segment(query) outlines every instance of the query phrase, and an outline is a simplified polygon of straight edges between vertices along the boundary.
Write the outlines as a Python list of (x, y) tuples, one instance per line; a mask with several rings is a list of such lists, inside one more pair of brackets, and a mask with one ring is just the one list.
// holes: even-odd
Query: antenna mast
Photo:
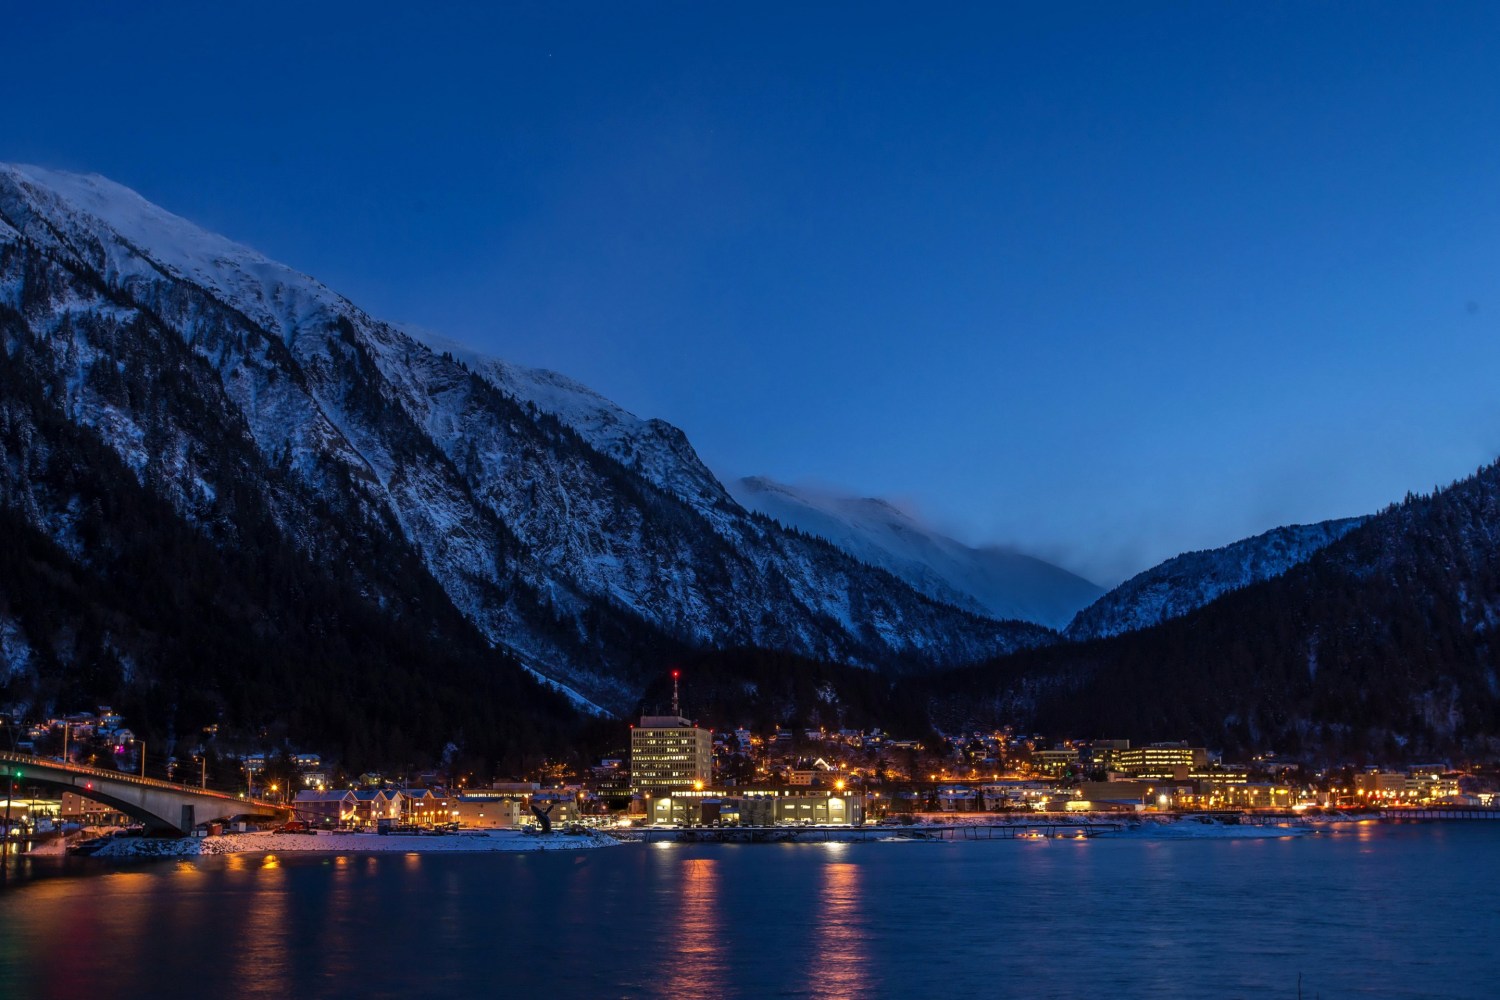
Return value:
[(679, 674), (678, 670), (672, 670), (673, 688), (672, 712), (674, 716), (680, 717), (679, 694), (678, 686)]

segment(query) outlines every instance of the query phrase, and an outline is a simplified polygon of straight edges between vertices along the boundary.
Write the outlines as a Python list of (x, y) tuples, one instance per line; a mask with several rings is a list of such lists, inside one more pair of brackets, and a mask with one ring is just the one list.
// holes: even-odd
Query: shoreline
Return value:
[(529, 835), (517, 830), (486, 830), (436, 836), (427, 835), (326, 832), (311, 834), (281, 834), (265, 832), (236, 833), (196, 838), (162, 838), (130, 837), (114, 839), (87, 857), (109, 859), (136, 858), (186, 858), (244, 854), (513, 853), (586, 850), (617, 846), (619, 842), (601, 833)]
[[(912, 824), (853, 827), (739, 829), (735, 828), (636, 828), (628, 831), (591, 829), (579, 834), (530, 835), (518, 829), (469, 830), (443, 835), (379, 834), (371, 832), (321, 831), (310, 833), (243, 832), (192, 838), (117, 837), (87, 856), (104, 859), (186, 858), (249, 854), (356, 854), (523, 853), (604, 848), (644, 842), (714, 843), (750, 842), (763, 839), (776, 843), (862, 842), (982, 839), (1077, 839), (1072, 834), (1111, 839), (1196, 839), (1298, 837), (1326, 827), (1391, 818), (1368, 814), (1259, 817), (1249, 822), (1229, 822), (1199, 815), (1133, 815), (1107, 814), (1006, 816), (925, 814)], [(39, 858), (66, 856), (60, 838), (26, 854)]]

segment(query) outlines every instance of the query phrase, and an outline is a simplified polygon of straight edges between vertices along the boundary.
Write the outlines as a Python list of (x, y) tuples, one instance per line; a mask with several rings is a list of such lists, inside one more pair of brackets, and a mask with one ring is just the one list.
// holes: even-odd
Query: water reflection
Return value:
[(355, 886), (359, 873), (348, 855), (338, 855), (333, 860), (331, 886), (321, 900), (312, 925), (316, 947), (327, 975), (334, 981), (346, 981), (357, 974), (359, 962), (357, 943), (348, 932), (352, 918), (357, 909)]
[[(287, 958), (290, 943), (287, 939), (288, 891), (286, 872), (275, 855), (267, 855), (259, 860), (253, 890), (241, 897), (242, 912), (236, 944), (233, 980), (237, 994), (244, 996), (279, 996), (292, 994)], [(256, 864), (255, 859), (247, 859), (246, 868)]]
[(668, 944), (671, 949), (666, 968), (666, 994), (683, 998), (720, 997), (732, 992), (731, 985), (725, 982), (724, 935), (720, 923), (720, 885), (719, 860), (714, 858), (692, 858), (682, 862), (678, 869), (680, 884), (676, 898), (677, 919), (672, 940)]
[(867, 995), (872, 987), (867, 976), (869, 958), (867, 937), (861, 924), (860, 866), (846, 861), (833, 861), (823, 866), (821, 890), (815, 934), (815, 954), (809, 970), (811, 995), (822, 997), (843, 997)]

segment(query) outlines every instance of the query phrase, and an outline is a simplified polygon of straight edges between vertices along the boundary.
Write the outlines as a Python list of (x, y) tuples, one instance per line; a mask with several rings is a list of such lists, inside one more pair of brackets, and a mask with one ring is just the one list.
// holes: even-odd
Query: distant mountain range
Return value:
[[(286, 622), (269, 609), (303, 599), (277, 589), (319, 579), (370, 614), (427, 622), (434, 648), (490, 648), (588, 710), (627, 711), (667, 658), (704, 648), (759, 647), (900, 673), (950, 666), (1056, 638), (1035, 624), (1002, 621), (933, 600), (884, 570), (743, 509), (705, 468), (680, 429), (638, 418), (564, 377), (429, 344), (368, 314), (316, 281), (177, 217), (104, 178), (7, 165), (0, 168), (0, 334), (8, 393), (0, 503), (25, 541), (47, 549), (46, 562), (98, 596), (108, 577), (128, 586), (129, 574), (98, 541), (121, 533), (113, 481), (86, 484), (61, 472), (82, 453), (112, 458), (90, 463), (89, 477), (125, 475), (162, 516), (233, 563), (278, 554), (299, 566), (238, 607), (190, 594), (205, 621), (248, 616), (261, 643), (287, 641)], [(19, 614), (37, 566), (0, 581), (0, 617), (10, 698), (120, 700), (163, 683), (148, 638), (167, 631), (162, 609), (148, 602), (104, 611), (81, 600), (44, 616)], [(227, 710), (241, 711), (248, 666), (204, 668), (198, 679)], [(170, 575), (180, 552), (136, 552), (137, 575)]]
[(1066, 570), (1031, 556), (998, 547), (974, 548), (926, 526), (883, 499), (846, 497), (823, 491), (787, 486), (763, 477), (747, 477), (728, 483), (729, 492), (746, 508), (766, 515), (784, 525), (829, 541), (867, 563), (889, 571), (931, 598), (995, 618), (1031, 621), (1061, 630), (1077, 612), (1103, 594), (1102, 588)]
[(207, 726), (310, 742), (354, 762), (432, 759), (447, 742), (482, 761), (522, 762), (563, 743), (583, 714), (632, 712), (668, 662), (692, 662), (713, 678), (713, 705), (730, 712), (741, 695), (766, 717), (888, 717), (958, 726), (1012, 722), (1070, 734), (1200, 739), (1233, 747), (1442, 748), (1480, 744), (1498, 731), (1495, 622), (1500, 620), (1500, 475), (1493, 467), (1430, 498), (1414, 497), (1373, 517), (1291, 527), (1162, 563), (1108, 593), (1054, 565), (1011, 551), (965, 547), (882, 501), (832, 496), (756, 478), (721, 484), (676, 426), (634, 415), (565, 376), (516, 365), (377, 320), (315, 280), (174, 216), (103, 178), (0, 165), (0, 706), (41, 710), (113, 703), (153, 738), (183, 739)]

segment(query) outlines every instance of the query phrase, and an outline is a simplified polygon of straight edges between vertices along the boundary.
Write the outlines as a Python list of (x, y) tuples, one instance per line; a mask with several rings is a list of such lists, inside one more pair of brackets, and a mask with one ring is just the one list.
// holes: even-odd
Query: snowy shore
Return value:
[(91, 856), (104, 858), (151, 857), (188, 857), (243, 853), (389, 853), (526, 852), (588, 849), (615, 846), (618, 842), (601, 833), (528, 835), (515, 830), (465, 832), (441, 836), (331, 832), (311, 834), (242, 833), (198, 838), (169, 839), (136, 837), (113, 839)]

